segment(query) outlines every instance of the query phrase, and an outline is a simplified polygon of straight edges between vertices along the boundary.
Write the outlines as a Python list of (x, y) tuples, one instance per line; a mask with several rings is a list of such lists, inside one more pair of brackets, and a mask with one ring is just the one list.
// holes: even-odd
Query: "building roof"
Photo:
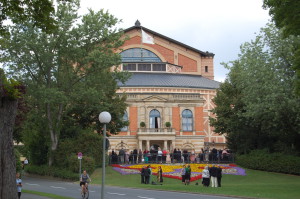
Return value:
[(196, 52), (200, 54), (200, 56), (209, 57), (214, 57), (215, 54), (207, 51), (205, 52), (201, 51), (197, 49), (187, 45), (175, 40), (160, 34), (145, 27), (141, 26), (140, 22), (137, 20), (134, 26), (131, 27), (124, 30), (124, 32), (127, 32), (134, 29), (142, 29), (147, 32), (159, 37), (167, 40), (171, 42), (186, 48)]
[(179, 74), (169, 73), (150, 73), (136, 72), (132, 72), (132, 75), (130, 79), (124, 84), (120, 82), (117, 84), (121, 87), (171, 87), (192, 88), (215, 89), (219, 88), (220, 82), (214, 81), (216, 80), (211, 80), (207, 78), (200, 75)]

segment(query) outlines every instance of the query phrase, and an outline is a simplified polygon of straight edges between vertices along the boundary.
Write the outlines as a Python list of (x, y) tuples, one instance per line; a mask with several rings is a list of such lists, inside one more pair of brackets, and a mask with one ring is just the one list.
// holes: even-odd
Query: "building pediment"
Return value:
[(149, 96), (143, 99), (142, 100), (142, 101), (147, 102), (164, 102), (168, 101), (168, 100), (160, 96), (156, 95), (151, 95), (153, 96)]

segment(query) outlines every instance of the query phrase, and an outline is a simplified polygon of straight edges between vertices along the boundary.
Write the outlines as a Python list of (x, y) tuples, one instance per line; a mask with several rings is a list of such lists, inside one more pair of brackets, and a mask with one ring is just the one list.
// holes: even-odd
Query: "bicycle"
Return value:
[(88, 183), (86, 183), (86, 185), (84, 187), (82, 195), (82, 199), (88, 199), (89, 198), (89, 194)]

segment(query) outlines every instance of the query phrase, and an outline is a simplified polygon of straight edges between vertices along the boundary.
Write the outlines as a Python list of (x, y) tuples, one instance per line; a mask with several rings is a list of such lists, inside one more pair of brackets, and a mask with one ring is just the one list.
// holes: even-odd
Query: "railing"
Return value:
[(173, 128), (138, 128), (138, 132), (175, 132)]
[(189, 164), (192, 163), (215, 164), (219, 164), (234, 163), (235, 159), (234, 160), (234, 155), (233, 153), (227, 154), (221, 154), (221, 155), (210, 153), (201, 153), (197, 154), (185, 153), (177, 153), (173, 154), (173, 153), (165, 155), (158, 155), (158, 153), (148, 153), (144, 154), (127, 154), (119, 155), (115, 154), (109, 156), (109, 164), (143, 164), (154, 163), (158, 164), (183, 163)]

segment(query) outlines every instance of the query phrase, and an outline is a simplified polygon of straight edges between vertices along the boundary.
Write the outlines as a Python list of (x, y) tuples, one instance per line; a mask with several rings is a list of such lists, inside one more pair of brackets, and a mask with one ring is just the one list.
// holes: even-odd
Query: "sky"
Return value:
[(271, 19), (267, 10), (262, 9), (263, 0), (170, 0), (126, 0), (81, 0), (81, 6), (79, 14), (86, 14), (90, 8), (95, 11), (103, 9), (123, 21), (118, 26), (124, 29), (134, 26), (136, 20), (139, 20), (142, 26), (202, 51), (208, 51), (215, 54), (214, 60), (215, 80), (220, 81), (224, 81), (228, 72), (220, 63), (223, 62), (227, 63), (237, 59), (240, 51), (240, 45), (246, 42), (249, 42), (256, 37), (255, 33), (258, 33)]

